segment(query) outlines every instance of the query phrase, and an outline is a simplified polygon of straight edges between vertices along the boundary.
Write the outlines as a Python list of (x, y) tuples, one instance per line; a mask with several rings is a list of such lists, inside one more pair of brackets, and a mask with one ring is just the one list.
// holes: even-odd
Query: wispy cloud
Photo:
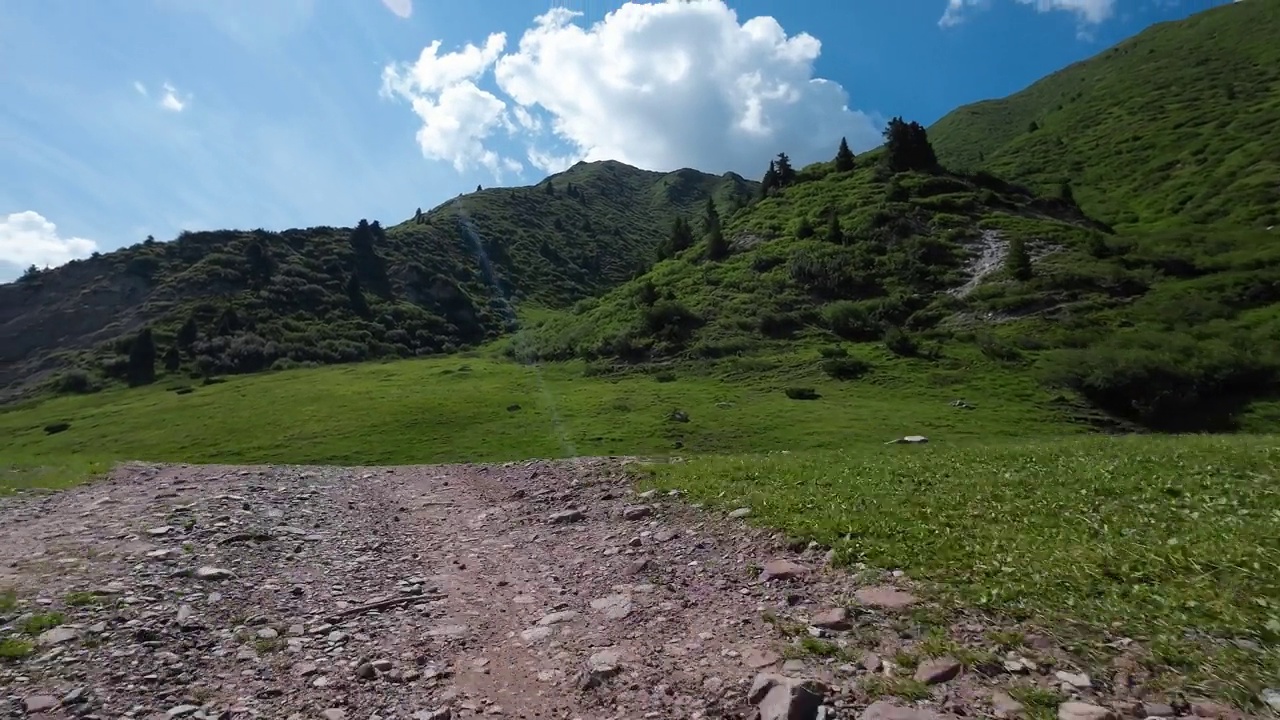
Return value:
[[(162, 94), (157, 101), (158, 107), (171, 112), (182, 112), (187, 108), (191, 98), (190, 93), (184, 97), (170, 82), (164, 82), (160, 89)], [(141, 81), (134, 81), (133, 87), (143, 97), (151, 97), (151, 93)]]
[(166, 82), (163, 86), (164, 94), (159, 104), (164, 109), (175, 112), (181, 112), (186, 108), (189, 101), (179, 98), (178, 92), (171, 84)]
[[(1115, 12), (1117, 0), (1015, 0), (1021, 4), (1034, 6), (1036, 12), (1066, 11), (1075, 15), (1082, 27), (1081, 34), (1082, 38), (1088, 34), (1084, 27), (1095, 26), (1112, 17)], [(991, 6), (992, 0), (947, 0), (947, 4), (938, 22), (941, 27), (952, 27), (964, 21), (967, 9), (985, 9)]]
[(381, 0), (384, 6), (394, 14), (402, 18), (409, 18), (412, 14), (413, 7), (412, 0)]

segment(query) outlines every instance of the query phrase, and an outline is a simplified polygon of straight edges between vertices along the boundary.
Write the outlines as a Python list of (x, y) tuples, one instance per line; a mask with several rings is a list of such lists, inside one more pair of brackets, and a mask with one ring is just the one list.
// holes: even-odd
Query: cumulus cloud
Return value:
[[(1082, 24), (1096, 25), (1112, 17), (1115, 11), (1116, 0), (1016, 0), (1025, 5), (1032, 5), (1039, 12), (1062, 11), (1073, 13)], [(990, 5), (991, 0), (949, 0), (938, 25), (944, 27), (953, 26), (963, 21), (966, 8), (984, 8)]]
[(60, 237), (55, 224), (35, 211), (22, 211), (0, 217), (0, 263), (22, 268), (34, 265), (41, 268), (60, 265), (74, 259), (87, 256), (97, 250), (97, 244), (92, 240), (76, 237)]
[(413, 7), (412, 0), (381, 0), (384, 6), (394, 14), (405, 19), (409, 18), (412, 14)]
[[(416, 62), (390, 65), (383, 74), (383, 94), (407, 99), (424, 124), (416, 135), (426, 158), (451, 161), (459, 170), (475, 166), (515, 169), (525, 163), (500, 156), (490, 147), (495, 139), (512, 135), (523, 147), (523, 161), (550, 172), (580, 160), (612, 159), (661, 171), (690, 166), (716, 172), (731, 170), (756, 176), (771, 155), (784, 151), (800, 164), (829, 156), (842, 135), (856, 148), (866, 149), (879, 143), (879, 128), (869, 115), (849, 108), (849, 96), (839, 84), (813, 75), (822, 44), (808, 33), (789, 35), (771, 16), (742, 20), (721, 0), (644, 3), (629, 2), (588, 28), (574, 23), (579, 14), (558, 7), (536, 18), (513, 51), (505, 52), (505, 35), (492, 34), (482, 48), (471, 45), (441, 56), (439, 41), (425, 48)], [(495, 91), (482, 89), (478, 83), (492, 72)]]

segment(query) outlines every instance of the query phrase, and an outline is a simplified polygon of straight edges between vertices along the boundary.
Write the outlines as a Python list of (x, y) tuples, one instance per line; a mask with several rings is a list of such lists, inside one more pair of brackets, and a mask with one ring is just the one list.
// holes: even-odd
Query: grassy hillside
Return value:
[[(705, 240), (601, 298), (578, 303), (571, 311), (525, 329), (508, 347), (514, 357), (634, 363), (772, 353), (788, 347), (827, 348), (827, 372), (853, 382), (880, 365), (905, 357), (945, 365), (992, 361), (1118, 418), (1161, 430), (1232, 430), (1248, 408), (1280, 422), (1275, 412), (1280, 359), (1272, 339), (1280, 332), (1280, 248), (1265, 231), (1198, 229), (1114, 235), (1062, 198), (1044, 198), (984, 174), (966, 175), (944, 171), (891, 173), (876, 160), (852, 171), (836, 172), (827, 164), (806, 169), (792, 185), (726, 219), (729, 255), (711, 261)], [(1010, 258), (1021, 252), (1029, 261), (1019, 270)], [(871, 355), (887, 348), (889, 359), (876, 361)]]
[(1179, 21), (1156, 25), (1088, 60), (1067, 67), (1006, 98), (958, 107), (928, 129), (942, 163), (960, 169), (981, 169), (1049, 191), (1068, 181), (1082, 208), (1114, 226), (1176, 226), (1228, 224), (1258, 228), (1280, 225), (1280, 42), (1280, 3), (1246, 1), (1214, 8)]
[[(754, 193), (754, 184), (731, 174), (719, 178), (687, 169), (662, 175), (611, 162), (578, 165), (533, 187), (477, 190), (391, 228), (362, 223), (356, 228), (308, 228), (277, 233), (258, 230), (186, 233), (170, 243), (148, 242), (0, 285), (0, 386), (23, 384), (68, 364), (82, 369), (63, 384), (69, 390), (86, 390), (126, 375), (126, 359), (139, 327), (154, 326), (160, 353), (178, 346), (181, 372), (199, 375), (254, 372), (272, 367), (449, 352), (493, 337), (511, 328), (516, 304), (555, 306), (598, 293), (646, 269), (654, 261), (654, 249), (675, 217), (701, 209), (708, 198), (731, 210)], [(186, 322), (194, 322), (194, 337), (178, 338)]]

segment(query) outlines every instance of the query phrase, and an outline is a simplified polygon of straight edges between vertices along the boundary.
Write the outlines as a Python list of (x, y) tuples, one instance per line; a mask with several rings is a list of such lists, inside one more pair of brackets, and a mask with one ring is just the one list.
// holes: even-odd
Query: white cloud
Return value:
[(381, 0), (384, 6), (394, 14), (405, 19), (409, 18), (412, 14), (413, 7), (412, 0)]
[(478, 165), (488, 169), (499, 177), (504, 169), (520, 171), (520, 164), (485, 147), (484, 141), (497, 127), (509, 127), (510, 122), (505, 116), (507, 104), (491, 92), (479, 88), (475, 81), (493, 65), (505, 46), (505, 34), (496, 33), (489, 36), (483, 48), (468, 44), (460, 51), (439, 55), (440, 41), (435, 41), (424, 48), (415, 62), (387, 65), (382, 74), (382, 95), (388, 97), (397, 96), (407, 100), (423, 124), (415, 135), (423, 155), (429, 159), (448, 161), (460, 172)]
[[(833, 155), (838, 139), (845, 135), (856, 149), (878, 145), (880, 132), (870, 116), (848, 108), (848, 95), (839, 84), (812, 76), (820, 41), (805, 33), (789, 36), (772, 17), (755, 17), (742, 22), (722, 0), (671, 1), (645, 4), (631, 1), (588, 28), (574, 24), (575, 13), (559, 8), (538, 17), (513, 51), (503, 54), (505, 35), (491, 35), (482, 49), (471, 45), (440, 57), (438, 41), (427, 47), (415, 63), (389, 66), (384, 72), (383, 93), (408, 98), (424, 124), (417, 137), (426, 157), (452, 161), (456, 168), (515, 164), (487, 147), (499, 128), (523, 141), (529, 164), (547, 171), (580, 160), (614, 159), (647, 168), (667, 170), (690, 166), (714, 172), (732, 170), (756, 176), (771, 155), (785, 151), (801, 164)], [(504, 99), (476, 84), (490, 69)]]
[[(1117, 0), (1016, 0), (1025, 5), (1033, 5), (1037, 12), (1064, 11), (1073, 13), (1081, 24), (1096, 25), (1108, 19), (1114, 15)], [(984, 8), (989, 7), (991, 0), (948, 0), (944, 13), (939, 20), (939, 26), (948, 27), (958, 24), (964, 20), (964, 12), (966, 8)]]
[(176, 89), (167, 82), (163, 84), (164, 95), (159, 102), (161, 108), (175, 112), (182, 112), (186, 107), (189, 100), (184, 100), (179, 97)]
[(0, 262), (22, 268), (34, 265), (41, 268), (60, 265), (74, 259), (87, 256), (97, 250), (97, 244), (92, 240), (76, 237), (60, 238), (55, 224), (34, 211), (22, 211), (0, 217)]
[(148, 92), (144, 84), (139, 81), (134, 81), (133, 86), (138, 93), (144, 97), (148, 96)]

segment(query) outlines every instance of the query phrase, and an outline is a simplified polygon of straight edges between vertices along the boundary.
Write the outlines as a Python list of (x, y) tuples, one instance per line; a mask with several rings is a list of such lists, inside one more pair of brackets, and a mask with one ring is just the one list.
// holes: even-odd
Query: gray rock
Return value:
[(648, 505), (637, 505), (624, 508), (623, 513), (623, 517), (628, 520), (638, 520), (650, 517), (653, 513), (653, 508)]
[(23, 702), (23, 707), (27, 713), (36, 713), (51, 710), (59, 706), (59, 699), (48, 695), (33, 695), (25, 698)]
[(856, 600), (865, 605), (893, 610), (903, 609), (910, 606), (916, 602), (916, 598), (909, 593), (890, 586), (870, 586), (857, 589), (854, 595)]
[(539, 642), (548, 638), (554, 633), (554, 627), (539, 625), (525, 630), (520, 633), (521, 640), (528, 644)]
[(812, 570), (808, 567), (785, 559), (777, 559), (766, 563), (759, 578), (766, 581), (775, 579), (783, 580), (803, 578), (808, 576)]
[(149, 535), (158, 537), (169, 534), (174, 528), (171, 526), (158, 526), (160, 527), (151, 528), (146, 531)]
[(166, 712), (167, 718), (175, 718), (182, 717), (193, 714), (201, 708), (195, 705), (184, 704), (172, 708)]
[(633, 611), (633, 604), (630, 596), (623, 594), (615, 594), (591, 601), (592, 609), (603, 612), (607, 619), (618, 620), (628, 617)]
[(1057, 671), (1054, 676), (1059, 680), (1077, 689), (1088, 689), (1092, 687), (1092, 682), (1087, 674), (1079, 673), (1072, 673), (1064, 671)]
[(840, 631), (847, 631), (852, 627), (847, 609), (840, 607), (825, 610), (814, 615), (811, 619), (809, 624), (815, 627), (831, 630)]
[(781, 659), (778, 654), (766, 648), (751, 647), (742, 656), (744, 664), (753, 669), (759, 670), (774, 665)]
[(728, 513), (728, 517), (734, 519), (739, 519), (747, 517), (751, 514), (751, 509), (748, 507), (740, 507)]
[(376, 679), (378, 674), (373, 664), (367, 662), (359, 665), (356, 669), (356, 676), (361, 679), (368, 680)]
[(914, 680), (927, 684), (935, 684), (947, 682), (955, 678), (960, 672), (961, 664), (952, 657), (941, 657), (928, 659), (919, 664), (914, 675)]
[(882, 662), (880, 657), (874, 653), (870, 652), (866, 652), (861, 657), (859, 663), (863, 669), (870, 673), (878, 672), (882, 666)]
[(293, 673), (300, 677), (307, 677), (315, 674), (318, 670), (317, 666), (312, 663), (307, 663), (303, 662), (293, 666)]
[(554, 612), (544, 616), (536, 623), (540, 626), (550, 626), (570, 622), (578, 617), (580, 612), (572, 610), (564, 610), (566, 611)]
[(1059, 705), (1057, 715), (1059, 720), (1118, 720), (1116, 714), (1108, 708), (1083, 702), (1066, 702)]
[(584, 517), (584, 513), (578, 509), (570, 509), (554, 513), (548, 517), (548, 522), (554, 524), (566, 524), (581, 521)]
[(1280, 714), (1280, 689), (1270, 688), (1262, 690), (1259, 694), (1259, 700), (1273, 711)]
[(823, 699), (828, 689), (823, 683), (815, 680), (788, 678), (784, 676), (772, 674), (763, 674), (757, 677), (749, 693), (748, 700), (757, 706), (760, 720), (817, 720)]
[(321, 712), (321, 716), (326, 720), (345, 720), (346, 715), (344, 710), (336, 708), (329, 708)]
[(585, 689), (600, 687), (605, 681), (621, 672), (621, 654), (615, 649), (610, 648), (596, 652), (588, 658), (585, 669), (579, 681), (580, 688)]
[(1142, 711), (1145, 717), (1158, 717), (1162, 718), (1175, 716), (1176, 712), (1172, 706), (1168, 704), (1147, 702), (1142, 704)]
[(89, 698), (89, 692), (87, 688), (81, 687), (77, 687), (69, 692), (62, 698), (61, 703), (64, 706), (71, 706), (86, 702)]
[(270, 627), (265, 627), (257, 630), (256, 635), (259, 639), (268, 640), (275, 639), (279, 637), (278, 631)]
[(44, 647), (49, 647), (58, 645), (73, 641), (79, 638), (80, 634), (76, 629), (64, 626), (60, 626), (45, 631), (37, 637), (37, 645)]
[(393, 668), (393, 664), (391, 660), (385, 659), (379, 659), (374, 661), (370, 664), (377, 670), (381, 672), (388, 672)]
[(1009, 720), (1022, 717), (1025, 711), (1025, 706), (1000, 689), (992, 692), (991, 702), (995, 717), (1001, 720)]
[(203, 566), (196, 569), (194, 573), (194, 577), (199, 580), (212, 581), (227, 580), (235, 577), (234, 573), (226, 569), (208, 566)]

